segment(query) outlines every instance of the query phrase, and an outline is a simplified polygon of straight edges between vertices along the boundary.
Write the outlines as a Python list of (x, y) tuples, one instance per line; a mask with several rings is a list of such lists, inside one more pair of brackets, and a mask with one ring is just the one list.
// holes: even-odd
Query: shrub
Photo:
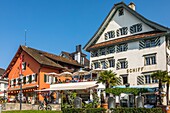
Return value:
[(113, 112), (110, 113), (163, 113), (161, 108), (115, 108), (113, 109), (109, 109)]
[(83, 108), (63, 108), (62, 111), (64, 113), (85, 113), (85, 109)]
[(106, 110), (103, 108), (64, 108), (62, 109), (63, 113), (105, 113)]
[(86, 113), (105, 113), (106, 109), (102, 108), (88, 108), (87, 110), (86, 108)]

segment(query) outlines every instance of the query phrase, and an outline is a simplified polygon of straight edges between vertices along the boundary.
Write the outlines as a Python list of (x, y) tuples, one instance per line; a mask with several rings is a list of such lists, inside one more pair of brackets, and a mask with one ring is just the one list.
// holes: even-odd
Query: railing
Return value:
[(78, 80), (70, 80), (60, 81), (53, 83), (50, 84), (57, 84), (68, 83), (72, 83), (83, 82), (96, 81), (98, 80), (96, 79), (87, 79), (83, 80), (85, 79), (81, 80), (82, 79)]

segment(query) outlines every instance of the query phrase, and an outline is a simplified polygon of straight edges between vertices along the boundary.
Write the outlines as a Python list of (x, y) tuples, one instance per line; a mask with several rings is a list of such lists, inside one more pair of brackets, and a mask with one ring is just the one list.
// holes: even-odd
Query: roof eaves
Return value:
[[(141, 38), (140, 39), (150, 38), (155, 37), (167, 35), (170, 35), (170, 33), (169, 33), (161, 32), (163, 33), (159, 33), (151, 36), (145, 36)], [(139, 38), (134, 38), (136, 39), (127, 40), (119, 42), (116, 43), (117, 44), (125, 43), (130, 41), (130, 42), (134, 41), (139, 40)], [(93, 46), (89, 47), (88, 49), (89, 51), (92, 50), (100, 48), (105, 47), (105, 45), (102, 45), (98, 47), (93, 48), (95, 47)], [(116, 41), (114, 40), (109, 40), (111, 41), (101, 42), (103, 43), (99, 43), (96, 45), (104, 44), (112, 41)], [(131, 36), (127, 36), (129, 37), (123, 37), (119, 39), (115, 39), (118, 40), (122, 40), (120, 39), (131, 37)], [(112, 43), (111, 44), (107, 44), (107, 46), (115, 45), (115, 43)], [(134, 36), (136, 35), (132, 35), (132, 38)]]
[[(89, 49), (89, 45), (90, 47), (94, 42), (96, 40), (100, 37), (96, 35), (99, 35), (98, 32), (103, 31), (104, 31), (104, 30), (110, 21), (111, 18), (114, 16), (115, 13), (118, 8), (123, 7), (125, 8), (142, 21), (149, 26), (155, 29), (161, 29), (159, 30), (170, 32), (170, 28), (166, 27), (163, 26), (159, 24), (149, 20), (144, 17), (132, 9), (127, 6), (124, 2), (120, 2), (120, 3), (115, 4), (112, 9), (111, 9), (109, 13), (101, 25), (93, 36), (86, 44), (83, 48), (85, 50), (89, 52), (88, 47)], [(109, 20), (108, 18), (110, 18)], [(104, 25), (105, 27), (103, 27)]]

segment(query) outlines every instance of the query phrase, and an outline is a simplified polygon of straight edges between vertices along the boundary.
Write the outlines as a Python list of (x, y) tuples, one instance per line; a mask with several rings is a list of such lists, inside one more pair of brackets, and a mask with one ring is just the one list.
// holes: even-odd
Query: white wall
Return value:
[[(139, 19), (135, 17), (125, 9), (124, 10), (124, 15), (120, 16), (118, 16), (118, 10), (106, 28), (103, 33), (100, 37), (98, 41), (96, 42), (98, 43), (105, 42), (103, 41), (107, 41), (109, 40), (105, 40), (104, 35), (106, 33), (109, 31), (116, 30), (119, 28), (126, 27), (128, 27), (128, 34), (126, 35), (121, 36), (113, 38), (114, 39), (109, 39), (112, 40), (123, 37), (132, 35), (145, 32), (152, 31), (154, 30), (148, 26), (140, 20)], [(142, 29), (144, 29), (140, 32), (134, 33), (135, 34), (130, 34), (129, 29), (129, 27), (135, 24), (139, 24), (137, 23), (142, 23)]]
[[(114, 57), (115, 61), (115, 67), (113, 68), (108, 68), (108, 70), (110, 69), (117, 73), (118, 77), (120, 75), (128, 74), (128, 80), (131, 86), (132, 85), (137, 85), (137, 76), (142, 75), (142, 73), (154, 71), (159, 70), (166, 70), (166, 47), (165, 38), (164, 36), (160, 38), (161, 44), (160, 46), (159, 46), (148, 48), (143, 49), (139, 50), (139, 41), (131, 42), (128, 43), (128, 50), (123, 52), (116, 53), (116, 52), (112, 54), (105, 55), (96, 57), (91, 57), (90, 59), (90, 63), (94, 61), (101, 60), (102, 58), (102, 60), (107, 58)], [(132, 69), (136, 68), (143, 67), (143, 70), (138, 72), (128, 73), (127, 74), (127, 69), (124, 69), (116, 70), (116, 64), (118, 59), (124, 59), (122, 58), (126, 58), (128, 62), (128, 69)], [(156, 53), (156, 60), (157, 64), (155, 65), (144, 66), (144, 59), (143, 55), (151, 54), (155, 53)]]

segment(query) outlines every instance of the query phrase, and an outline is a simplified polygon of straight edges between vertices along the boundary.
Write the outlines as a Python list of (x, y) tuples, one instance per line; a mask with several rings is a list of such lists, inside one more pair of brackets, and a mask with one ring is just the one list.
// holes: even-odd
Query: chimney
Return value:
[(128, 6), (135, 11), (135, 5), (132, 1)]
[(77, 45), (76, 48), (76, 52), (81, 52), (81, 45)]

